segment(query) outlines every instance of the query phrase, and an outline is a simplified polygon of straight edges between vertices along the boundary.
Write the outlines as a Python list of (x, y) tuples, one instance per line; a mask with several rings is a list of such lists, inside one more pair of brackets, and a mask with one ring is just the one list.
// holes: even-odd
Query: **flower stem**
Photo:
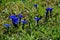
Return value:
[(24, 29), (24, 22), (22, 25), (22, 29)]
[(37, 27), (38, 25), (38, 20), (37, 22)]
[(21, 24), (21, 17), (19, 20), (19, 24)]

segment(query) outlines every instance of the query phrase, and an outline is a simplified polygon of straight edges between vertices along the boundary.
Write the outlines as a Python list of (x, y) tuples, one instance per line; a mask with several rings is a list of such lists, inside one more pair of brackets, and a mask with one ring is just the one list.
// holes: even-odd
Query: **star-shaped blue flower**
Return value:
[(42, 18), (35, 17), (35, 20), (38, 21)]
[(50, 14), (52, 12), (53, 8), (50, 8)]
[(37, 8), (38, 6), (38, 4), (34, 4), (34, 7)]
[(25, 24), (28, 22), (25, 20), (21, 20), (22, 23)]
[(5, 29), (6, 28), (9, 28), (10, 26), (10, 24), (4, 24)]
[(9, 18), (11, 19), (13, 19), (17, 16), (15, 15), (10, 15)]
[(47, 8), (46, 9), (47, 13), (48, 11), (52, 11), (54, 9), (50, 7), (49, 7)]
[(15, 15), (10, 15), (9, 18), (12, 19), (12, 23), (17, 24), (18, 24), (19, 20), (17, 16)]
[(42, 17), (41, 15), (40, 18), (36, 17), (35, 18), (37, 25), (38, 26), (39, 19), (40, 21)]
[(22, 29), (24, 29), (24, 25), (28, 23), (27, 22), (26, 20), (21, 20), (22, 24)]
[(16, 18), (12, 19), (12, 23), (17, 24), (18, 24), (19, 20), (17, 16)]
[(52, 9), (54, 8), (50, 8), (50, 11), (54, 10)]
[(23, 15), (22, 14), (18, 14), (19, 21), (19, 25), (21, 22), (22, 17), (23, 19)]
[(46, 8), (46, 11), (50, 11), (50, 8)]
[(24, 17), (23, 16), (22, 14), (18, 14), (18, 16), (20, 19)]

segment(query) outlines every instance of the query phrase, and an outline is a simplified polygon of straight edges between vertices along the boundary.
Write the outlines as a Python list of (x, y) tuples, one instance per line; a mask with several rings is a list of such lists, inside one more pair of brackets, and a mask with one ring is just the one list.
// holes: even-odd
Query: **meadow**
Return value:
[[(60, 40), (60, 0), (0, 0), (0, 40)], [(17, 15), (22, 14), (23, 18), (22, 16), (20, 22), (21, 20), (23, 21), (17, 24), (18, 25), (12, 24), (16, 22), (18, 22), (14, 20), (12, 23), (12, 21), (9, 17), (12, 15), (16, 15), (17, 17), (21, 17)], [(49, 11), (48, 15), (49, 14), (47, 17), (49, 18), (46, 20), (46, 7), (47, 9), (49, 7), (53, 8), (52, 13), (52, 18), (50, 18), (50, 15), (49, 17), (50, 13)], [(38, 18), (42, 17), (41, 18), (41, 19)], [(39, 21), (36, 20), (39, 19)], [(18, 28), (15, 27), (19, 26), (18, 27)], [(7, 24), (9, 25), (4, 25)], [(36, 18), (38, 19), (35, 19)], [(27, 21), (24, 21), (25, 20)]]

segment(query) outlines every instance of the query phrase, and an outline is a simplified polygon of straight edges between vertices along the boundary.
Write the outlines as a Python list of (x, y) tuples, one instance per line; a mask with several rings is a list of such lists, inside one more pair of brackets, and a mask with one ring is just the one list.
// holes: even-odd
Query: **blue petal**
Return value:
[(19, 14), (18, 16), (19, 18), (23, 18), (22, 14)]
[(16, 15), (12, 15), (8, 17), (11, 19), (12, 19), (12, 23), (17, 24), (18, 24), (19, 20), (17, 16)]
[(36, 4), (34, 4), (34, 6), (36, 9), (38, 5)]
[(37, 17), (35, 17), (35, 20), (38, 21), (40, 19)]
[(13, 19), (12, 20), (12, 21), (14, 24), (18, 24), (19, 20), (17, 17)]
[(21, 20), (22, 23), (25, 24), (28, 22), (25, 20)]
[(50, 8), (50, 11), (54, 10), (52, 9), (54, 8)]
[(54, 9), (52, 8), (46, 8), (46, 11), (52, 11)]
[(10, 24), (4, 24), (4, 27), (8, 28), (9, 26), (10, 28)]
[(51, 8), (46, 8), (46, 11), (49, 11), (50, 9)]
[(14, 19), (16, 16), (17, 15), (13, 15), (9, 16), (10, 19)]

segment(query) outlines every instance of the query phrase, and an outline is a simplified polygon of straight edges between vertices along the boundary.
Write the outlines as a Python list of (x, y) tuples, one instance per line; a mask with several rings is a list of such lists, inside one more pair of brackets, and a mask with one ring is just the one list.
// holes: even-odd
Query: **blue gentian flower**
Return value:
[(34, 7), (37, 8), (38, 6), (38, 4), (34, 4)]
[(17, 24), (18, 24), (19, 20), (17, 16), (16, 15), (12, 15), (8, 17), (11, 19), (12, 19), (12, 23)]
[(21, 20), (22, 24), (22, 29), (24, 29), (24, 25), (28, 22), (25, 20)]
[(22, 16), (24, 15), (20, 14), (18, 16), (20, 19), (24, 17)]
[[(49, 7), (47, 8), (46, 9), (46, 14), (45, 21), (48, 21), (49, 16), (52, 18), (52, 13), (51, 13), (53, 9), (54, 8)], [(47, 14), (49, 14), (49, 13), (50, 11), (50, 15)]]
[(36, 17), (35, 16), (36, 23), (37, 21), (37, 27), (38, 25), (39, 19), (40, 21), (42, 17), (41, 15), (40, 18)]
[(50, 8), (46, 8), (46, 17), (50, 11), (50, 17), (52, 17), (52, 12), (53, 8), (49, 7)]
[(18, 24), (19, 20), (18, 17), (16, 17), (12, 19), (12, 23), (14, 24)]
[(50, 8), (46, 8), (47, 13), (49, 10), (50, 12)]
[(17, 16), (16, 18), (12, 19), (12, 22), (15, 28), (19, 28), (18, 27), (19, 20)]
[(28, 22), (25, 20), (21, 20), (22, 23), (25, 24)]
[(15, 15), (10, 15), (9, 18), (11, 19), (13, 19), (17, 16)]
[(47, 13), (48, 11), (52, 11), (54, 9), (52, 8), (48, 8), (50, 7), (46, 8)]
[(18, 15), (19, 21), (19, 25), (21, 21), (21, 20), (23, 17), (23, 15), (21, 14)]
[(4, 33), (8, 33), (9, 32), (9, 28), (12, 26), (9, 24), (6, 24), (2, 25), (6, 28), (6, 32), (5, 30)]
[(52, 12), (53, 8), (50, 8), (50, 14)]
[(4, 24), (5, 29), (6, 28), (9, 28), (10, 26), (10, 24)]
[(15, 15), (12, 15), (8, 17), (12, 20), (13, 25), (16, 27), (19, 27), (17, 26), (19, 22), (19, 18)]
[(35, 20), (38, 21), (42, 18), (35, 17)]
[(53, 9), (54, 8), (50, 8), (51, 12)]

